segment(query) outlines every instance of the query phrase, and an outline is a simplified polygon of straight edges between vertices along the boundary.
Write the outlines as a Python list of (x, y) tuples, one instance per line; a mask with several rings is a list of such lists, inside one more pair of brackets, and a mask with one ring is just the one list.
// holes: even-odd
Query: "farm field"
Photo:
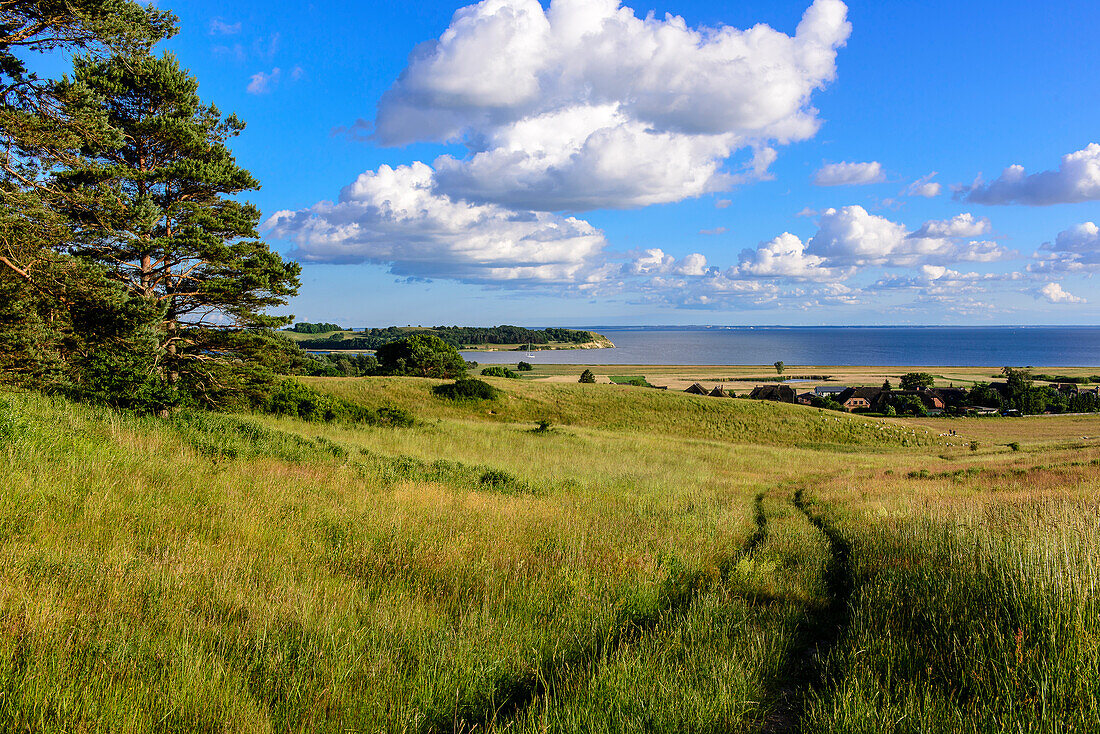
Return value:
[[(184, 412), (165, 420), (130, 416), (29, 393), (0, 394), (0, 729), (15, 731), (754, 732), (1041, 732), (1097, 730), (1100, 720), (1100, 416), (982, 419), (943, 420), (862, 418), (800, 406), (700, 397), (636, 387), (563, 381), (584, 367), (535, 365), (534, 379), (485, 378), (505, 394), (489, 402), (451, 402), (432, 395), (433, 380), (413, 378), (302, 378), (303, 384), (362, 404), (405, 408), (417, 421), (410, 428), (316, 424), (288, 418)], [(593, 368), (600, 377), (643, 375), (651, 382), (769, 374), (762, 368), (616, 367)], [(791, 368), (787, 372), (894, 378), (911, 368)], [(922, 368), (946, 379), (993, 379), (991, 368)]]
[[(887, 379), (897, 386), (902, 375), (909, 372), (925, 372), (935, 375), (937, 387), (972, 387), (975, 383), (1002, 380), (999, 367), (919, 366), (862, 366), (786, 365), (782, 376), (777, 375), (772, 365), (699, 366), (681, 365), (587, 365), (533, 364), (533, 372), (525, 373), (527, 377), (556, 382), (574, 381), (585, 368), (592, 369), (599, 382), (610, 382), (609, 377), (623, 375), (642, 376), (653, 385), (682, 390), (694, 382), (699, 382), (709, 389), (722, 384), (727, 390), (740, 394), (749, 392), (755, 385), (772, 383), (779, 379), (801, 380), (793, 385), (797, 390), (809, 390), (818, 385), (880, 385)], [(1051, 375), (1085, 378), (1095, 376), (1100, 369), (1076, 367), (1049, 367), (1037, 371)]]

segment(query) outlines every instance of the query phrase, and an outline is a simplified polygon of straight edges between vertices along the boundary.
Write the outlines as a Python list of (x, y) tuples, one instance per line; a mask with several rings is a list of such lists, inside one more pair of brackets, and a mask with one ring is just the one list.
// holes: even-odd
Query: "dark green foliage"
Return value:
[(822, 397), (816, 396), (811, 399), (811, 406), (816, 408), (840, 411), (844, 411), (844, 407), (838, 402), (832, 398), (827, 396)]
[(912, 395), (900, 395), (893, 396), (892, 403), (898, 415), (904, 415), (923, 416), (927, 415), (927, 409), (923, 402), (918, 396)]
[(613, 384), (628, 385), (642, 387), (654, 387), (645, 378), (644, 376), (610, 376), (609, 378)]
[(967, 398), (971, 404), (1007, 410), (1014, 410), (1025, 415), (1039, 414), (1044, 412), (1059, 413), (1071, 412), (1080, 413), (1100, 411), (1100, 396), (1091, 391), (1074, 393), (1070, 390), (1063, 392), (1055, 385), (1035, 386), (1029, 370), (1006, 367), (1001, 373), (1008, 379), (1002, 383), (978, 383), (971, 390)]
[(583, 383), (589, 383), (587, 384), (595, 383), (595, 374), (589, 369), (585, 369), (581, 374), (578, 382)]
[(21, 280), (0, 271), (0, 368), (3, 381), (49, 392), (59, 392), (79, 400), (106, 404), (116, 408), (155, 413), (180, 403), (184, 397), (158, 374), (155, 368), (158, 355), (156, 327), (162, 314), (156, 302), (130, 296), (123, 287), (109, 279), (101, 269), (69, 257), (53, 256), (37, 261), (34, 273), (36, 278), (50, 279), (51, 289), (45, 292), (29, 287)]
[(1017, 452), (1020, 450), (1020, 446), (1019, 442), (1013, 441), (1008, 444), (1008, 446), (1013, 452)]
[(466, 363), (456, 349), (433, 334), (420, 333), (403, 340), (386, 344), (379, 348), (376, 353), (380, 369), (384, 374), (401, 375), (447, 379), (463, 376), (466, 371)]
[(537, 427), (535, 428), (533, 432), (538, 433), (549, 433), (552, 427), (551, 421), (543, 419), (538, 421)]
[(517, 365), (516, 370), (521, 372), (526, 371), (533, 371), (533, 366), (529, 363), (525, 361), (520, 361)]
[(139, 298), (108, 282), (102, 270), (61, 254), (72, 246), (73, 226), (61, 210), (76, 205), (95, 211), (97, 202), (78, 196), (58, 185), (54, 173), (78, 160), (81, 149), (120, 143), (119, 131), (111, 127), (100, 103), (88, 90), (42, 78), (33, 68), (34, 53), (73, 54), (92, 61), (113, 53), (142, 53), (176, 28), (173, 14), (122, 0), (84, 0), (33, 2), (0, 2), (0, 379), (48, 391), (60, 391), (77, 398), (134, 410), (159, 410), (177, 403), (180, 395), (154, 369), (160, 356), (155, 327), (164, 316), (161, 303)]
[(785, 370), (785, 363), (782, 361), (776, 361), (773, 365), (778, 375), (782, 375)]
[(453, 383), (438, 385), (432, 388), (432, 392), (437, 396), (453, 400), (492, 400), (501, 395), (501, 391), (480, 380), (467, 378), (457, 380)]
[(481, 375), (486, 376), (508, 378), (516, 378), (520, 377), (517, 373), (501, 365), (492, 365), (481, 369)]
[(376, 357), (371, 354), (362, 354), (350, 353), (348, 354), (309, 354), (306, 358), (300, 373), (312, 376), (340, 376), (355, 377), (375, 375), (379, 373), (379, 365)]
[(900, 389), (905, 390), (910, 390), (929, 389), (933, 387), (935, 380), (934, 376), (928, 373), (918, 372), (907, 373), (902, 376), (900, 382)]
[(411, 426), (414, 422), (412, 417), (401, 409), (385, 407), (374, 409), (338, 397), (320, 393), (293, 380), (283, 380), (272, 394), (264, 407), (266, 411), (278, 415), (297, 417), (307, 421), (382, 424), (398, 426)]
[(197, 94), (198, 82), (169, 54), (159, 57), (136, 52), (104, 60), (76, 58), (74, 76), (61, 84), (67, 98), (95, 99), (119, 139), (86, 143), (79, 159), (69, 163), (56, 179), (64, 195), (62, 210), (74, 224), (77, 256), (102, 264), (132, 295), (155, 302), (163, 313), (158, 330), (160, 356), (158, 367), (169, 383), (191, 391), (197, 402), (214, 407), (234, 407), (243, 401), (235, 395), (245, 389), (247, 402), (254, 402), (254, 392), (272, 379), (268, 370), (255, 364), (255, 332), (284, 324), (287, 320), (264, 313), (297, 292), (299, 265), (285, 262), (257, 238), (258, 209), (230, 197), (259, 186), (257, 181), (237, 164), (225, 143), (245, 127), (234, 115), (223, 118), (215, 107), (202, 104)]
[(193, 410), (184, 410), (171, 414), (169, 423), (189, 445), (202, 454), (211, 457), (231, 459), (268, 456), (295, 463), (344, 458), (347, 454), (345, 450), (323, 438), (304, 438), (291, 433), (265, 427), (246, 417)]
[(323, 333), (338, 331), (344, 331), (343, 327), (332, 323), (319, 323), (299, 322), (290, 327), (290, 330), (299, 333), (306, 333), (310, 334)]
[(889, 379), (885, 379), (882, 385), (882, 390), (887, 391), (889, 391), (893, 389)]
[(299, 343), (306, 349), (333, 349), (366, 350), (377, 349), (384, 344), (404, 339), (415, 333), (431, 333), (457, 348), (469, 345), (500, 344), (540, 345), (555, 342), (577, 344), (595, 340), (593, 332), (554, 328), (539, 330), (533, 330), (515, 326), (479, 327), (446, 327), (440, 326), (429, 329), (414, 329), (407, 327), (394, 327), (365, 329), (354, 337), (346, 338), (341, 334), (328, 339), (305, 340)]

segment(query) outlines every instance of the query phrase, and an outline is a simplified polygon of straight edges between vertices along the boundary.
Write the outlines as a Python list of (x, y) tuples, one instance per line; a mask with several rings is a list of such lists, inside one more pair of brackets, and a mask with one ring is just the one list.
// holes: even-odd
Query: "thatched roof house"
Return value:
[(968, 396), (967, 390), (961, 388), (949, 387), (947, 388), (933, 388), (930, 392), (941, 400), (945, 406), (955, 406), (960, 405), (965, 402)]
[(722, 386), (717, 386), (708, 394), (712, 397), (732, 397)]
[(707, 391), (700, 383), (696, 382), (686, 389), (684, 392), (691, 394), (706, 396), (709, 394)]
[(789, 403), (796, 403), (797, 399), (795, 390), (789, 386), (785, 385), (768, 385), (764, 386), (759, 386), (753, 389), (749, 396), (751, 399), (766, 400)]
[(836, 401), (842, 405), (849, 412), (856, 410), (868, 410), (872, 409), (879, 410), (884, 407), (881, 403), (885, 392), (881, 387), (855, 387), (847, 389), (835, 397)]

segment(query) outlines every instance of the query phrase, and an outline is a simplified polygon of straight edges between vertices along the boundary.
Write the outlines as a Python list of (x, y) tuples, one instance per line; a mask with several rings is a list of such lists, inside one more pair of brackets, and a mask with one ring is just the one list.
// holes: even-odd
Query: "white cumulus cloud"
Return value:
[(951, 220), (926, 222), (917, 232), (911, 232), (902, 224), (868, 213), (862, 206), (852, 205), (839, 209), (831, 208), (822, 213), (818, 231), (809, 242), (805, 252), (825, 258), (831, 266), (912, 266), (930, 262), (940, 263), (966, 261), (987, 262), (1003, 259), (1007, 254), (997, 243), (986, 241), (962, 241), (972, 232), (983, 232), (989, 227), (986, 220), (975, 220), (969, 215), (962, 215)]
[(828, 267), (826, 258), (806, 253), (804, 243), (795, 235), (786, 232), (771, 240), (761, 244), (756, 250), (746, 249), (740, 253), (740, 263), (736, 272), (744, 277), (781, 278), (797, 280), (820, 281), (834, 281), (845, 276), (840, 270)]
[(1036, 254), (1040, 261), (1029, 266), (1029, 270), (1035, 271), (1066, 272), (1100, 272), (1100, 227), (1090, 221), (1072, 227), (1059, 233), (1053, 242), (1044, 243)]
[(925, 222), (921, 228), (909, 236), (914, 237), (942, 238), (963, 237), (974, 237), (987, 234), (991, 231), (991, 224), (988, 218), (975, 218), (971, 213), (962, 213), (949, 220), (932, 220)]
[[(744, 30), (730, 27), (694, 28), (675, 15), (638, 17), (616, 0), (552, 0), (547, 10), (536, 0), (487, 0), (458, 10), (441, 38), (418, 46), (398, 80), (379, 102), (374, 137), (387, 145), (423, 141), (462, 141), (470, 151), (464, 158), (445, 156), (435, 162), (438, 189), (455, 198), (543, 210), (634, 207), (676, 201), (722, 189), (741, 181), (764, 178), (776, 155), (773, 145), (810, 138), (820, 125), (810, 95), (834, 78), (836, 52), (851, 32), (841, 0), (814, 0), (792, 36), (760, 24)], [(726, 170), (727, 160), (740, 149), (752, 156), (732, 172)]]
[(1079, 304), (1087, 302), (1086, 299), (1075, 296), (1067, 291), (1057, 282), (1053, 282), (1045, 285), (1038, 291), (1037, 297), (1041, 297), (1053, 304)]
[(293, 258), (309, 262), (348, 263), (366, 262), (388, 265), (393, 273), (404, 276), (448, 278), (470, 283), (550, 283), (580, 286), (602, 278), (605, 241), (601, 232), (583, 220), (538, 212), (516, 212), (494, 205), (479, 205), (451, 199), (433, 192), (433, 170), (421, 162), (408, 166), (384, 167), (362, 174), (342, 191), (338, 203), (322, 202), (306, 210), (277, 212), (264, 225), (270, 235), (296, 242)]
[(824, 165), (814, 174), (814, 183), (819, 186), (860, 185), (878, 183), (884, 181), (885, 177), (880, 163), (876, 161), (870, 162), (843, 162)]
[(1100, 144), (1092, 143), (1083, 149), (1063, 156), (1058, 169), (1028, 174), (1022, 165), (1013, 165), (1005, 169), (998, 178), (988, 183), (983, 183), (979, 180), (972, 185), (957, 188), (956, 197), (970, 202), (989, 205), (1008, 204), (1019, 204), (1037, 206), (1100, 200)]

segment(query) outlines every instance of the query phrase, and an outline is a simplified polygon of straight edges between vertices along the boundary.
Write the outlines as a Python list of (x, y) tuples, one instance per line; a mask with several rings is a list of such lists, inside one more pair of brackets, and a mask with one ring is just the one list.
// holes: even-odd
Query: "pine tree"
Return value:
[(227, 405), (244, 394), (253, 403), (271, 377), (264, 353), (282, 341), (268, 338), (265, 330), (289, 323), (290, 319), (265, 315), (265, 309), (282, 304), (297, 291), (299, 265), (285, 262), (258, 239), (259, 210), (229, 197), (260, 186), (235, 160), (225, 143), (245, 127), (235, 115), (223, 117), (216, 107), (202, 104), (197, 93), (198, 83), (169, 53), (159, 57), (139, 52), (105, 59), (77, 58), (73, 77), (60, 84), (62, 98), (76, 100), (76, 115), (91, 97), (103, 108), (107, 124), (120, 135), (114, 140), (93, 140), (57, 179), (64, 196), (64, 212), (75, 224), (74, 255), (102, 265), (133, 295), (157, 304), (163, 314), (159, 326), (160, 370), (170, 384), (180, 386), (208, 406)]
[(152, 397), (149, 379), (150, 344), (148, 327), (157, 317), (155, 305), (136, 301), (105, 279), (102, 270), (59, 253), (72, 238), (72, 225), (58, 210), (60, 192), (50, 174), (77, 157), (81, 146), (116, 138), (101, 109), (88, 96), (67, 96), (52, 80), (39, 76), (32, 66), (36, 53), (60, 51), (98, 57), (117, 52), (145, 49), (174, 32), (175, 18), (169, 13), (124, 0), (0, 0), (0, 379), (87, 397), (88, 376), (97, 371), (109, 376), (118, 396), (129, 402)]

